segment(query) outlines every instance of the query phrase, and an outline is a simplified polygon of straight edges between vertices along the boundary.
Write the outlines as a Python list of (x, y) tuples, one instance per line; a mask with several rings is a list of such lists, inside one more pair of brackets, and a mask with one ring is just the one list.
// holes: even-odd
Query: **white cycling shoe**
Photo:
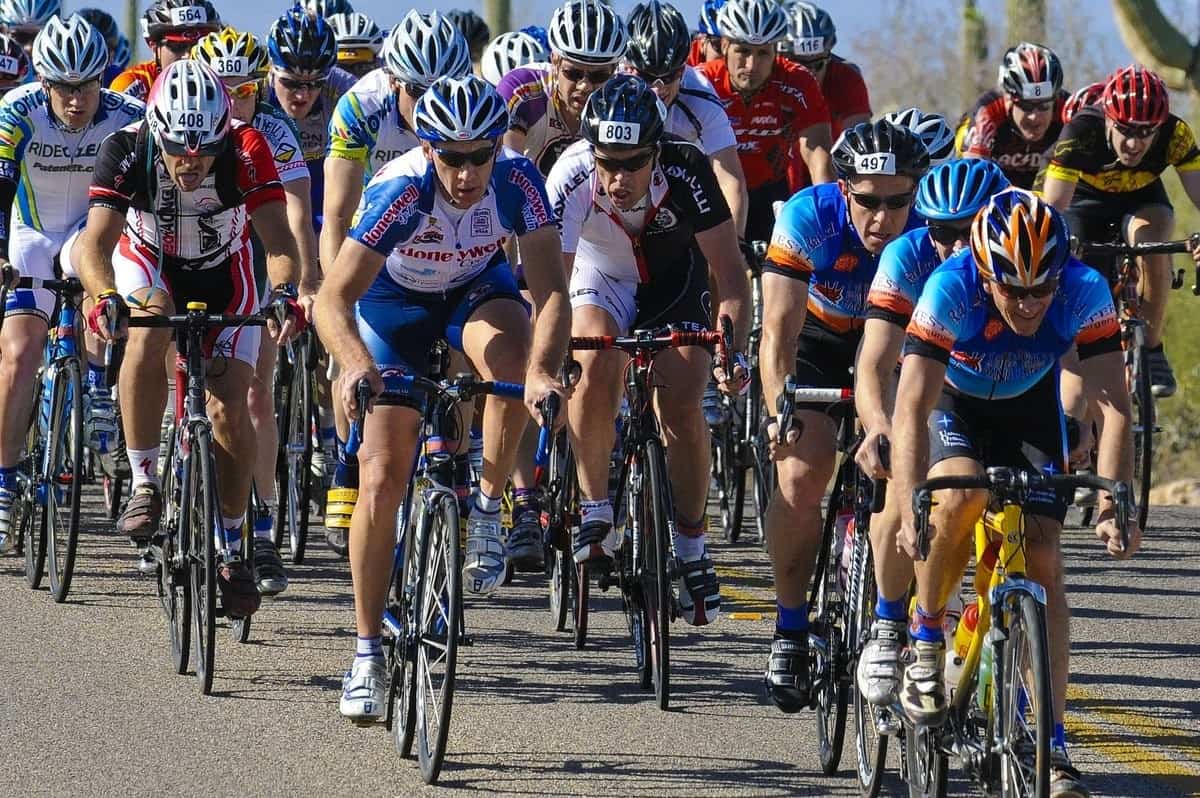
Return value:
[(339, 707), (341, 714), (355, 723), (371, 723), (382, 719), (386, 711), (387, 679), (386, 665), (382, 659), (371, 659), (356, 660), (343, 679), (343, 691), (340, 698)]

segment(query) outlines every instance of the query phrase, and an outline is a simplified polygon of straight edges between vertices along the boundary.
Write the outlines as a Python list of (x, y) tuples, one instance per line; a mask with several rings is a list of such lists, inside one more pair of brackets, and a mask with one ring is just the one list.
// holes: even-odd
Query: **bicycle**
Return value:
[(174, 380), (174, 413), (165, 456), (159, 463), (164, 508), (160, 527), (143, 556), (143, 570), (155, 574), (159, 602), (166, 617), (173, 662), (178, 674), (186, 673), (189, 660), (189, 643), (202, 694), (211, 694), (214, 668), (216, 618), (228, 616), (216, 603), (216, 575), (218, 560), (230, 557), (221, 520), (222, 514), (216, 486), (212, 423), (207, 414), (204, 340), (209, 331), (229, 327), (266, 325), (263, 315), (208, 314), (205, 302), (188, 302), (185, 314), (166, 316), (141, 316), (129, 318), (129, 327), (172, 329), (175, 333), (178, 350)]
[[(1134, 484), (1138, 487), (1139, 524), (1145, 530), (1149, 511), (1155, 434), (1162, 431), (1158, 425), (1154, 397), (1151, 390), (1145, 345), (1146, 323), (1141, 315), (1139, 285), (1140, 270), (1136, 259), (1145, 255), (1190, 253), (1195, 246), (1200, 245), (1200, 233), (1196, 233), (1187, 239), (1168, 242), (1149, 242), (1129, 244), (1119, 240), (1115, 242), (1083, 242), (1073, 239), (1074, 248), (1082, 254), (1117, 256), (1119, 260), (1115, 276), (1114, 294), (1121, 326), (1127, 385), (1133, 400), (1134, 467)], [(1171, 288), (1176, 289), (1183, 287), (1184, 270), (1177, 270), (1172, 273)], [(1094, 508), (1085, 508), (1082, 525), (1090, 526)], [(1192, 289), (1193, 295), (1200, 295), (1200, 265)]]
[(939, 729), (913, 726), (898, 707), (894, 708), (902, 722), (902, 768), (911, 796), (945, 796), (950, 755), (959, 759), (967, 776), (987, 794), (1046, 797), (1050, 782), (1050, 743), (1053, 732), (1050, 670), (1045, 611), (1045, 589), (1026, 576), (1024, 520), (1021, 508), (1031, 492), (1086, 487), (1112, 493), (1123, 544), (1128, 547), (1126, 524), (1137, 513), (1130, 486), (1090, 474), (1052, 475), (994, 466), (981, 475), (936, 477), (917, 484), (912, 497), (921, 560), (928, 554), (934, 491), (985, 489), (990, 493), (989, 505), (975, 526), (976, 569), (974, 578), (979, 614), (957, 686), (950, 699), (946, 723)]
[(292, 563), (298, 565), (303, 563), (306, 551), (312, 481), (313, 433), (321, 428), (317, 403), (317, 367), (315, 332), (309, 327), (295, 340), (285, 345), (276, 361), (274, 376), (274, 402), (279, 431), (279, 449), (276, 466), (276, 494), (280, 507), (274, 530), (274, 544), (280, 551), (286, 534)]
[[(428, 784), (436, 783), (443, 765), (455, 691), (458, 646), (473, 643), (465, 631), (461, 577), (460, 505), (453, 453), (446, 446), (458, 438), (457, 403), (488, 394), (521, 401), (525, 393), (523, 384), (478, 380), (468, 373), (447, 381), (441, 377), (445, 361), (430, 377), (405, 375), (384, 377), (384, 392), (375, 398), (365, 380), (357, 386), (358, 408), (365, 409), (373, 398), (384, 400), (416, 391), (425, 395), (418, 442), (394, 552), (390, 593), (383, 617), (383, 639), (391, 679), (385, 723), (401, 756), (409, 757), (415, 740), (423, 780)], [(363, 436), (362, 410), (348, 435), (347, 453), (357, 455)]]
[[(669, 623), (679, 614), (672, 588), (679, 571), (674, 546), (675, 519), (665, 453), (657, 417), (653, 408), (653, 359), (660, 351), (687, 346), (714, 347), (723, 359), (725, 355), (721, 333), (685, 331), (665, 328), (657, 330), (638, 330), (627, 336), (571, 337), (570, 350), (621, 350), (632, 358), (625, 377), (628, 408), (621, 435), (621, 469), (613, 518), (619, 529), (624, 520), (625, 532), (611, 570), (598, 574), (598, 585), (603, 592), (614, 584), (619, 588), (628, 627), (633, 638), (641, 688), (653, 687), (660, 710), (669, 707)], [(584, 598), (589, 569), (581, 573), (580, 598)]]

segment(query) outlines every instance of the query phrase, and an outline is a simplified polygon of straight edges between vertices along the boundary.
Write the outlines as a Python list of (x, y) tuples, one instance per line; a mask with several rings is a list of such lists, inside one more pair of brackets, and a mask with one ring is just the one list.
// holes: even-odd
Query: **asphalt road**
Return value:
[[(821, 777), (814, 749), (814, 715), (785, 716), (763, 702), (760, 685), (773, 612), (766, 555), (750, 544), (714, 546), (724, 577), (726, 615), (714, 626), (697, 631), (678, 623), (672, 628), (674, 711), (661, 713), (634, 682), (631, 650), (616, 599), (606, 596), (592, 616), (592, 643), (581, 652), (551, 626), (543, 580), (520, 579), (490, 599), (468, 601), (466, 618), (476, 645), (462, 650), (450, 745), (439, 789), (423, 786), (415, 762), (400, 759), (383, 727), (357, 728), (341, 720), (335, 702), (354, 647), (348, 567), (316, 542), (308, 564), (294, 569), (292, 587), (256, 615), (250, 644), (235, 644), (226, 628), (219, 629), (215, 696), (202, 697), (195, 677), (174, 675), (152, 581), (136, 574), (134, 550), (99, 524), (93, 500), (72, 594), (63, 606), (26, 587), (17, 558), (0, 558), (0, 796), (105, 796), (114, 795), (383, 796), (459, 790), (482, 794), (569, 795), (855, 795), (852, 748), (848, 743), (841, 774)], [(1070, 724), (1075, 759), (1098, 796), (1200, 795), (1200, 523), (1200, 511), (1179, 508), (1152, 512), (1153, 534), (1133, 563), (1110, 562), (1086, 534), (1074, 532), (1066, 545), (1075, 626)]]

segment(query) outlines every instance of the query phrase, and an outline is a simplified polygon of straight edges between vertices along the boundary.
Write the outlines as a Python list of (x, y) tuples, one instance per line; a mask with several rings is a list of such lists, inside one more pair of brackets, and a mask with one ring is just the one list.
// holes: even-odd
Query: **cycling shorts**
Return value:
[[(1118, 234), (1123, 236), (1125, 220), (1149, 206), (1164, 206), (1170, 211), (1174, 211), (1161, 177), (1148, 185), (1134, 191), (1114, 193), (1088, 190), (1084, 184), (1078, 184), (1070, 206), (1064, 214), (1071, 234), (1082, 241), (1095, 242), (1112, 242)], [(1111, 285), (1115, 285), (1117, 256), (1088, 254), (1083, 259), (1086, 264), (1094, 268), (1106, 277)]]
[[(73, 229), (66, 232), (54, 232), (34, 229), (21, 223), (15, 216), (12, 222), (12, 233), (9, 244), (10, 260), (21, 276), (45, 279), (54, 279), (59, 276), (70, 277), (76, 276), (75, 270), (69, 262), (67, 244), (74, 241), (85, 220), (81, 219)], [(48, 322), (54, 312), (56, 296), (52, 291), (40, 289), (18, 289), (8, 292), (5, 303), (5, 315), (34, 315)], [(61, 260), (60, 270), (56, 270), (56, 259)]]
[[(854, 388), (853, 368), (862, 336), (862, 329), (856, 329), (841, 333), (836, 332), (808, 314), (798, 340), (795, 373), (796, 386), (831, 388)], [(800, 409), (823, 410), (829, 407), (828, 402), (810, 405), (798, 405)]]
[[(930, 465), (955, 457), (967, 457), (987, 467), (998, 466), (1064, 473), (1067, 457), (1067, 424), (1058, 395), (1059, 373), (1056, 367), (1022, 395), (1007, 399), (988, 400), (964, 395), (945, 386), (929, 421)], [(1026, 513), (1051, 518), (1061, 524), (1073, 499), (1073, 491), (1035, 491), (1022, 508)]]
[[(247, 246), (237, 248), (228, 259), (213, 267), (193, 270), (173, 268), (159, 271), (155, 254), (152, 250), (122, 235), (112, 260), (118, 290), (134, 308), (133, 295), (141, 289), (153, 287), (166, 292), (174, 304), (175, 312), (182, 313), (189, 302), (205, 302), (209, 313), (252, 314), (259, 310), (259, 297), (254, 279), (251, 248)], [(253, 366), (257, 364), (262, 328), (255, 326), (225, 328), (211, 331), (205, 341), (205, 356), (211, 359), (232, 357)]]
[(578, 260), (570, 278), (570, 298), (572, 309), (587, 306), (603, 308), (614, 320), (622, 335), (636, 329), (651, 329), (671, 325), (694, 330), (707, 330), (711, 328), (711, 296), (709, 288), (707, 266), (701, 262), (690, 262), (683, 268), (658, 275), (652, 283), (641, 283), (612, 277), (596, 269), (578, 265)]

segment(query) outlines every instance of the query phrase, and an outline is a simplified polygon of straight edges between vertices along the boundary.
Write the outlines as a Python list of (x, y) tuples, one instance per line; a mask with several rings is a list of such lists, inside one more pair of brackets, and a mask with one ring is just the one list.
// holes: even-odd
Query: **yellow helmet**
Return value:
[(192, 51), (192, 57), (208, 65), (222, 78), (262, 78), (266, 76), (269, 64), (267, 51), (253, 34), (236, 30), (227, 26), (220, 31), (206, 35), (195, 44)]

